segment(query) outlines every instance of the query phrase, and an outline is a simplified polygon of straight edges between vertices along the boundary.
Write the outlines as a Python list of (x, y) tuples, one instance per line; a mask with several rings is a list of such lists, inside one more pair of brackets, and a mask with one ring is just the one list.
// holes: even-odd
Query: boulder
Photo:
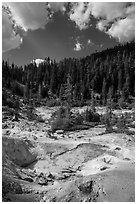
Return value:
[(24, 167), (30, 164), (35, 161), (37, 156), (33, 151), (34, 148), (32, 144), (26, 140), (25, 141), (19, 138), (15, 138), (3, 137), (2, 142), (2, 146), (3, 156), (5, 156), (7, 155), (11, 161), (12, 161), (17, 165)]

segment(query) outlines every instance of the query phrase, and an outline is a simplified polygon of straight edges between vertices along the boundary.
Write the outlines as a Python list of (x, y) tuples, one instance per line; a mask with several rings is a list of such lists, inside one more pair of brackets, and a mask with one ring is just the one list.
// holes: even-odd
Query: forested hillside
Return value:
[(113, 48), (92, 54), (89, 56), (79, 59), (71, 58), (65, 59), (57, 63), (56, 61), (46, 57), (44, 63), (42, 63), (37, 67), (35, 63), (28, 64), (23, 67), (19, 67), (14, 64), (9, 65), (7, 61), (2, 61), (2, 84), (3, 88), (9, 89), (14, 93), (23, 96), (26, 100), (31, 98), (35, 98), (39, 100), (44, 99), (50, 100), (52, 99), (60, 101), (70, 100), (69, 101), (72, 105), (76, 105), (77, 103), (81, 105), (93, 97), (99, 104), (104, 105), (107, 103), (107, 99), (111, 98), (116, 104), (120, 100), (130, 103), (132, 98), (135, 96), (135, 43), (131, 42), (124, 45), (119, 45)]

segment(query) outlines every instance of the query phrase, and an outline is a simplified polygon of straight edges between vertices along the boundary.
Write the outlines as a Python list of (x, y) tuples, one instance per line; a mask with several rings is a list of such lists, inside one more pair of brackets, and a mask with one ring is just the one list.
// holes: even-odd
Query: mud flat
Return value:
[(3, 201), (16, 202), (38, 202), (42, 201), (47, 202), (119, 202), (135, 202), (135, 134), (128, 135), (123, 133), (113, 133), (105, 134), (105, 126), (96, 126), (87, 130), (71, 131), (70, 132), (58, 131), (51, 136), (48, 131), (50, 127), (48, 121), (55, 110), (55, 108), (41, 107), (36, 109), (36, 114), (43, 118), (44, 122), (29, 121), (25, 117), (17, 121), (12, 121), (7, 118), (3, 124), (3, 144), (2, 148), (3, 152), (3, 170), (2, 174), (3, 178)]

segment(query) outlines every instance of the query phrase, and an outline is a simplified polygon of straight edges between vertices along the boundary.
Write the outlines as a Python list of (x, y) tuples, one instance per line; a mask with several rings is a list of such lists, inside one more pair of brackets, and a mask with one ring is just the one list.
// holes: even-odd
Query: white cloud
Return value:
[(49, 2), (48, 5), (48, 7), (54, 11), (55, 12), (60, 11), (64, 13), (66, 10), (66, 4), (68, 3), (62, 2)]
[(23, 28), (23, 30), (28, 31), (26, 30), (32, 29), (30, 30), (35, 30), (40, 28), (44, 28), (45, 25), (49, 22), (49, 18), (48, 14), (49, 14), (47, 10), (47, 5), (43, 2), (12, 2), (8, 3), (5, 3), (9, 8), (11, 12), (12, 16), (12, 20), (14, 20), (17, 26), (19, 26)]
[(105, 31), (106, 29), (107, 24), (108, 26), (108, 20), (101, 20), (97, 23), (96, 28), (97, 28), (101, 31)]
[[(53, 3), (54, 2), (49, 3), (43, 2), (4, 2), (2, 5), (7, 8), (2, 12), (6, 12), (5, 13), (3, 17), (3, 35), (3, 49), (4, 51), (12, 49), (18, 47), (23, 39), (22, 38), (27, 32), (29, 30), (36, 30), (41, 28), (41, 29), (45, 28), (45, 25), (49, 22), (53, 15), (53, 13), (58, 11), (65, 12), (66, 10), (65, 3), (61, 2), (57, 2)], [(16, 30), (17, 34), (15, 36), (15, 32), (16, 31), (12, 30), (12, 26), (17, 29)], [(7, 37), (6, 34), (10, 34)], [(5, 21), (4, 20), (6, 18), (7, 18)]]
[(94, 44), (89, 38), (87, 41), (87, 45), (89, 46), (93, 46)]
[(135, 35), (135, 7), (134, 2), (131, 6), (129, 3), (125, 2), (116, 2), (112, 3), (108, 2), (110, 3), (92, 3), (93, 8), (92, 9), (92, 13), (94, 16), (95, 17), (99, 18), (104, 18), (103, 20), (99, 20), (97, 24), (97, 28), (101, 31), (104, 31), (109, 35), (114, 38), (118, 39), (121, 43), (129, 41), (134, 39)]
[(79, 42), (78, 42), (75, 44), (74, 51), (80, 51), (82, 48), (82, 44)]
[(69, 14), (69, 18), (76, 23), (77, 27), (81, 30), (83, 29), (87, 29), (91, 24), (91, 15), (95, 17), (97, 20), (97, 24), (96, 26), (99, 30), (104, 32), (112, 37), (118, 39), (120, 43), (121, 42), (126, 42), (134, 39), (135, 35), (135, 3), (121, 2), (93, 2), (85, 3), (79, 2), (81, 3), (72, 3), (72, 7), (70, 12)]
[(129, 17), (127, 17), (127, 18), (119, 20), (119, 21), (113, 24), (111, 28), (107, 31), (107, 35), (108, 34), (113, 37), (116, 38), (118, 38), (119, 42), (121, 42), (121, 43), (129, 41), (134, 39), (135, 33), (135, 20)]
[(18, 47), (22, 43), (23, 39), (23, 35), (29, 30), (36, 30), (40, 28), (44, 28), (45, 26), (50, 20), (51, 15), (48, 10), (48, 6), (46, 3), (42, 2), (4, 2), (2, 5), (6, 8), (2, 10), (3, 17), (3, 21), (2, 28), (3, 34), (2, 38), (3, 50), (4, 52)]
[[(4, 10), (2, 13), (3, 17), (2, 28), (3, 37), (2, 41), (3, 47), (3, 51), (5, 51), (19, 47), (23, 39), (24, 33), (19, 31), (23, 30), (26, 34), (28, 30), (35, 30), (45, 28), (45, 25), (49, 22), (52, 17), (54, 12), (60, 11), (63, 13), (67, 13), (70, 19), (75, 22), (77, 26), (80, 30), (89, 28), (91, 25), (91, 16), (97, 19), (97, 23), (96, 27), (101, 31), (104, 32), (112, 37), (117, 39), (121, 42), (126, 42), (134, 39), (135, 35), (135, 3), (119, 2), (89, 2), (87, 3), (83, 2), (75, 3), (71, 2), (70, 10), (68, 13), (67, 2), (52, 2), (48, 3), (42, 2), (6, 2), (2, 4), (9, 7), (9, 11), (8, 15)], [(82, 49), (82, 45), (78, 41), (75, 46), (74, 50), (78, 51)]]
[(91, 4), (90, 2), (90, 7), (92, 11), (92, 15), (96, 18), (102, 17), (103, 18), (108, 19), (106, 20), (110, 21), (116, 18), (121, 17), (122, 17), (125, 11), (127, 3), (125, 2), (92, 2)]
[(91, 44), (91, 41), (92, 40), (88, 39), (87, 44)]
[(72, 3), (72, 8), (69, 14), (69, 16), (70, 20), (74, 21), (79, 28), (80, 30), (88, 28), (89, 25), (88, 24), (90, 20), (90, 12), (91, 14), (90, 8), (89, 10), (87, 6), (86, 8), (87, 3), (81, 2), (77, 3)]
[(3, 10), (2, 12), (2, 51), (5, 52), (9, 50), (14, 49), (20, 46), (22, 42), (23, 38), (22, 40), (22, 36), (21, 38), (20, 35), (15, 33), (15, 31), (13, 29), (13, 25), (11, 19), (9, 19), (9, 17)]

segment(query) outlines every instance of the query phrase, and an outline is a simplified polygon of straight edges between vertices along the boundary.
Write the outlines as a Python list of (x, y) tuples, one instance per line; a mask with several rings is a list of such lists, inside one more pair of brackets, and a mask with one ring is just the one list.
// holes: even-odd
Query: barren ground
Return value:
[[(113, 133), (107, 134), (105, 132), (105, 128), (102, 124), (86, 130), (72, 131), (65, 132), (61, 131), (53, 134), (49, 133), (50, 126), (48, 122), (52, 114), (57, 108), (40, 107), (35, 109), (36, 115), (41, 116), (44, 120), (44, 122), (39, 122), (34, 120), (30, 121), (22, 113), (22, 118), (19, 118), (19, 121), (13, 120), (7, 115), (7, 111), (6, 106), (3, 112), (3, 160), (3, 201), (19, 202), (50, 201), (66, 202), (73, 201), (82, 202), (80, 201), (113, 202), (135, 202), (135, 135), (133, 126), (131, 129), (132, 131), (130, 135)], [(101, 113), (105, 112), (105, 108), (98, 108), (97, 112)], [(120, 114), (117, 110), (115, 114)], [(83, 111), (84, 108), (79, 110)]]

